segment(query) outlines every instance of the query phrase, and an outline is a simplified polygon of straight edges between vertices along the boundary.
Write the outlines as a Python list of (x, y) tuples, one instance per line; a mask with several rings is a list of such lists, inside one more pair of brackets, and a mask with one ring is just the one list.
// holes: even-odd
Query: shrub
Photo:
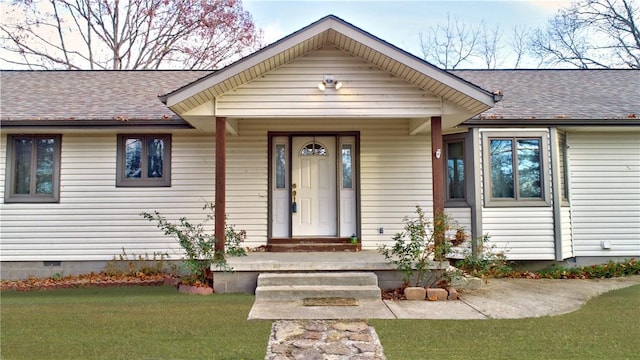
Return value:
[(205, 219), (197, 224), (193, 224), (183, 216), (177, 223), (170, 222), (156, 210), (153, 214), (144, 212), (140, 214), (147, 220), (157, 222), (157, 227), (163, 230), (165, 235), (176, 237), (185, 254), (184, 266), (189, 274), (182, 281), (194, 285), (212, 285), (212, 279), (210, 271), (212, 265), (224, 271), (232, 271), (226, 262), (225, 255), (238, 256), (243, 256), (247, 254), (240, 244), (243, 240), (243, 233), (237, 231), (230, 225), (226, 223), (225, 234), (225, 253), (215, 250), (216, 239), (212, 233), (205, 230), (205, 226), (215, 218), (214, 204), (206, 203), (202, 210), (209, 210)]
[(403, 231), (394, 235), (394, 245), (390, 247), (383, 245), (378, 250), (384, 255), (386, 260), (395, 265), (397, 270), (402, 274), (405, 284), (415, 284), (412, 286), (432, 286), (446, 277), (446, 272), (431, 272), (430, 265), (434, 259), (439, 259), (445, 254), (449, 253), (451, 249), (451, 242), (446, 237), (446, 232), (453, 226), (450, 217), (444, 213), (438, 214), (434, 219), (433, 224), (427, 219), (421, 207), (416, 205), (416, 219), (405, 217), (403, 221), (405, 225)]
[(144, 276), (165, 274), (170, 273), (175, 273), (177, 270), (176, 266), (167, 262), (170, 256), (166, 253), (161, 253), (155, 252), (151, 255), (145, 253), (144, 255), (128, 254), (122, 247), (122, 253), (116, 256), (106, 264), (104, 273), (110, 276), (137, 276), (144, 275)]
[(487, 246), (490, 237), (486, 234), (478, 240), (476, 251), (474, 252), (470, 249), (466, 249), (463, 253), (464, 258), (456, 262), (455, 266), (461, 270), (473, 276), (478, 276), (485, 277), (489, 276), (494, 277), (504, 277), (509, 275), (513, 271), (511, 264), (507, 259), (504, 251), (496, 251), (495, 245)]

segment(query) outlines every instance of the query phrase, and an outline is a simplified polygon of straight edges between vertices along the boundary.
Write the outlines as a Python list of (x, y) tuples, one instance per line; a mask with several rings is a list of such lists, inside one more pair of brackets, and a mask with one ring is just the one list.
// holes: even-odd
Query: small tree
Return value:
[[(217, 240), (211, 232), (207, 232), (205, 228), (207, 224), (214, 219), (214, 204), (206, 203), (203, 209), (209, 210), (205, 220), (197, 224), (193, 224), (184, 217), (180, 218), (177, 224), (169, 221), (157, 211), (153, 213), (142, 212), (142, 216), (149, 221), (157, 221), (157, 227), (164, 231), (164, 234), (176, 237), (185, 254), (184, 265), (188, 273), (184, 281), (193, 285), (211, 285), (211, 279), (208, 275), (212, 265), (226, 271), (232, 270), (226, 263), (225, 255), (215, 251), (215, 244)], [(232, 256), (243, 256), (247, 253), (240, 245), (243, 240), (243, 234), (234, 230), (232, 226), (227, 224), (225, 231), (226, 248), (225, 253)]]
[(385, 259), (395, 265), (398, 271), (402, 274), (405, 284), (413, 284), (413, 286), (432, 286), (442, 279), (444, 274), (440, 272), (432, 273), (430, 267), (433, 261), (438, 259), (441, 255), (450, 253), (451, 243), (447, 238), (446, 234), (452, 227), (452, 221), (446, 213), (438, 213), (433, 224), (428, 220), (420, 206), (416, 206), (416, 218), (411, 220), (408, 216), (404, 218), (404, 230), (394, 235), (394, 245), (390, 247), (384, 245), (379, 248)]

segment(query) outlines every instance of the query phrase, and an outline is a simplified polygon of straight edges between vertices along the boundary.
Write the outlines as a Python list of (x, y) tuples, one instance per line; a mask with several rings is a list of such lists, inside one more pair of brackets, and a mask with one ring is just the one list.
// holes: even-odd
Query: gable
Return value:
[(469, 115), (475, 115), (491, 107), (494, 102), (492, 94), (469, 83), (389, 44), (333, 16), (328, 16), (256, 53), (202, 79), (161, 97), (163, 101), (177, 114), (181, 116), (198, 107), (210, 102), (215, 105), (219, 98), (248, 83), (262, 79), (273, 72), (298, 59), (327, 47), (332, 47), (359, 59), (372, 66), (412, 85), (427, 94), (431, 94), (462, 107)]

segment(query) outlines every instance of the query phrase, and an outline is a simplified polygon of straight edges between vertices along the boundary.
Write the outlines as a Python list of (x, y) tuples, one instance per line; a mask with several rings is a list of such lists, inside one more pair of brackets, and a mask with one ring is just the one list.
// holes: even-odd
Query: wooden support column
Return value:
[(445, 190), (444, 182), (445, 166), (444, 162), (445, 154), (445, 149), (443, 149), (443, 142), (441, 121), (441, 117), (431, 117), (431, 135), (432, 157), (432, 175), (433, 207), (433, 212), (434, 218), (438, 214), (444, 211), (445, 200), (444, 196)]
[[(433, 216), (434, 236), (435, 244), (437, 249), (442, 249), (445, 234), (444, 230), (440, 230), (438, 225), (436, 224), (438, 217), (444, 213), (445, 198), (444, 197), (445, 188), (444, 183), (444, 166), (445, 151), (443, 148), (441, 117), (431, 117), (432, 175)], [(436, 260), (444, 260), (446, 255), (440, 250), (436, 250), (435, 257)]]
[(216, 117), (216, 121), (215, 176), (215, 226), (214, 233), (216, 240), (215, 249), (217, 253), (224, 253), (225, 247), (226, 198), (226, 118), (222, 117)]

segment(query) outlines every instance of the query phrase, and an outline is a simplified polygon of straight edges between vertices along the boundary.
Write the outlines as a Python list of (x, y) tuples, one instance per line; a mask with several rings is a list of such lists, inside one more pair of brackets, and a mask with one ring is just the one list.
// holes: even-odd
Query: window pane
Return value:
[(161, 138), (151, 138), (147, 140), (147, 178), (161, 178), (163, 174), (163, 162), (164, 140)]
[(448, 195), (449, 199), (465, 199), (464, 184), (464, 142), (447, 143), (447, 152), (448, 190)]
[(37, 139), (37, 153), (36, 176), (36, 188), (35, 190), (36, 194), (53, 194), (53, 185), (54, 151), (54, 139)]
[(16, 173), (14, 188), (14, 194), (30, 194), (31, 174), (32, 144), (33, 143), (31, 139), (19, 139), (15, 139), (15, 175)]
[(142, 174), (142, 139), (129, 138), (131, 139), (126, 139), (125, 146), (125, 178), (141, 178)]
[(492, 190), (492, 197), (497, 198), (514, 198), (513, 163), (512, 144), (512, 140), (506, 139), (492, 139), (490, 142), (490, 158)]
[(301, 156), (312, 156), (314, 155), (319, 156), (323, 156), (327, 155), (327, 151), (326, 150), (322, 145), (314, 143), (310, 143), (302, 148), (300, 152)]
[(519, 185), (518, 183), (519, 196), (522, 198), (542, 198), (540, 166), (540, 139), (519, 139), (517, 142), (518, 178)]
[(348, 144), (342, 144), (342, 188), (353, 189), (352, 161), (352, 145)]
[(277, 144), (276, 147), (276, 189), (286, 189), (286, 148), (284, 144)]

